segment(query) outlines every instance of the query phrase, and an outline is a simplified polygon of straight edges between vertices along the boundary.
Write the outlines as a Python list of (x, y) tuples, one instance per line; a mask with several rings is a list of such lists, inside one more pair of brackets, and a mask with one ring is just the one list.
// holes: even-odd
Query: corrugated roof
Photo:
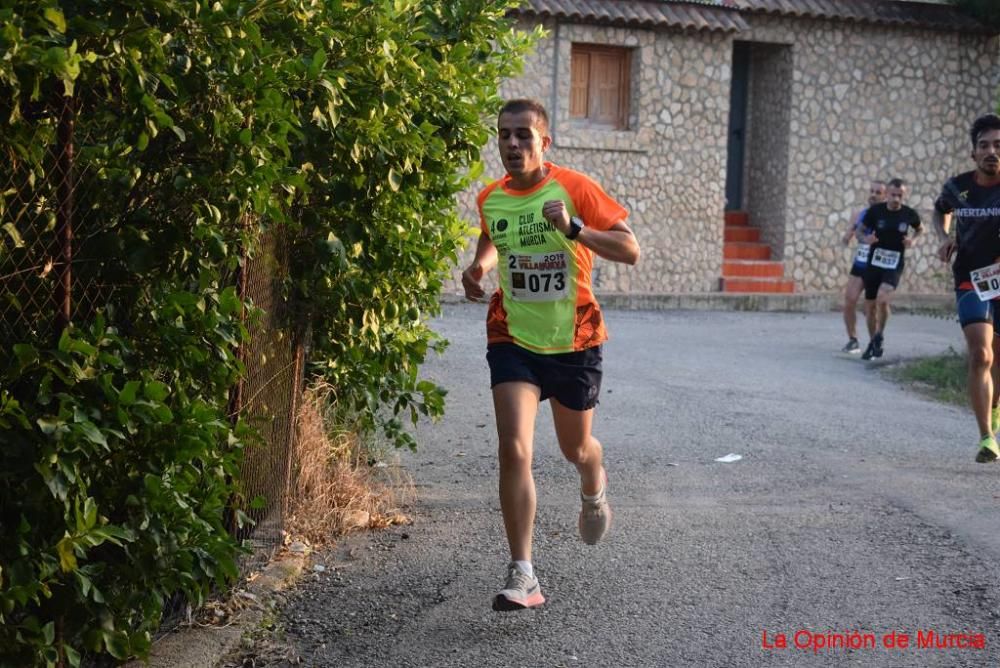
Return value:
[(745, 30), (748, 26), (744, 19), (735, 11), (724, 9), (721, 2), (729, 0), (706, 0), (702, 2), (681, 2), (649, 0), (632, 1), (618, 0), (526, 0), (517, 11), (518, 15), (545, 18), (550, 17), (584, 23), (630, 27), (656, 28), (661, 27), (678, 27), (683, 29), (734, 32)]
[(756, 12), (799, 17), (837, 19), (869, 23), (901, 25), (939, 29), (984, 32), (995, 32), (972, 17), (959, 11), (950, 5), (882, 0), (730, 0), (729, 4), (744, 12)]
[(526, 0), (515, 13), (523, 16), (548, 17), (584, 23), (645, 28), (672, 27), (702, 31), (740, 32), (748, 29), (747, 18), (756, 13), (811, 18), (817, 18), (951, 30), (993, 33), (997, 32), (949, 5), (889, 0), (579, 0)]

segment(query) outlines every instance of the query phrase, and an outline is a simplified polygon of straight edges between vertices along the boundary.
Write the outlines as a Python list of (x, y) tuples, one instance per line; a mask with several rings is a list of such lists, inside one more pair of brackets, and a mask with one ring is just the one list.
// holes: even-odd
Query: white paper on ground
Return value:
[(738, 461), (742, 459), (742, 455), (731, 453), (721, 457), (717, 458), (713, 461), (725, 463), (730, 463)]

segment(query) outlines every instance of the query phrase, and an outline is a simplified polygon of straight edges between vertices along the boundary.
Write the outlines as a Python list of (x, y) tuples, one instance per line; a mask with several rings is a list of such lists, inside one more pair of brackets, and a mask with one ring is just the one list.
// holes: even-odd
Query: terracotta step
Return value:
[(724, 241), (729, 242), (759, 242), (761, 233), (759, 228), (752, 227), (745, 225), (735, 225), (724, 227)]
[(724, 278), (779, 278), (783, 277), (783, 263), (776, 261), (740, 260), (729, 260), (723, 262), (722, 274)]
[(771, 250), (768, 244), (748, 242), (728, 242), (723, 244), (723, 252), (724, 260), (769, 260), (771, 256)]
[(775, 278), (760, 278), (756, 279), (738, 278), (721, 278), (721, 291), (731, 293), (735, 292), (746, 293), (794, 293), (794, 281)]
[(725, 226), (745, 226), (749, 224), (749, 216), (747, 212), (743, 211), (726, 211), (724, 215), (725, 217)]

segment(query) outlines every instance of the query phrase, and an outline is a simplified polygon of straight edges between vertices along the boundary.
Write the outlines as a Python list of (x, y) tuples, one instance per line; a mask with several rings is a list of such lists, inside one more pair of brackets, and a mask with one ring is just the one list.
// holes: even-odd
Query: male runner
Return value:
[[(922, 232), (921, 221), (915, 210), (903, 204), (907, 191), (906, 183), (899, 178), (888, 181), (886, 202), (875, 205), (869, 208), (862, 220), (864, 231), (863, 241), (870, 245), (868, 264), (864, 276), (865, 300), (865, 312), (870, 338), (869, 346), (861, 357), (865, 360), (882, 356), (885, 330), (890, 314), (890, 304), (905, 265), (905, 250), (911, 247)], [(913, 237), (907, 235), (911, 227), (914, 231)]]
[(845, 234), (842, 241), (846, 247), (853, 238), (858, 242), (848, 279), (844, 292), (844, 303), (843, 318), (849, 339), (846, 345), (842, 348), (842, 353), (861, 353), (856, 332), (856, 320), (857, 302), (864, 288), (863, 276), (867, 265), (869, 246), (861, 241), (862, 231), (861, 222), (869, 207), (886, 201), (886, 184), (879, 180), (873, 180), (870, 185), (868, 196), (868, 206), (862, 209), (853, 219), (849, 230)]
[(537, 497), (532, 475), (533, 433), (539, 402), (550, 398), (556, 436), (564, 458), (576, 465), (581, 481), (582, 508), (577, 522), (582, 541), (594, 545), (607, 533), (611, 518), (601, 444), (590, 433), (601, 382), (601, 343), (608, 338), (601, 313), (591, 289), (591, 272), (595, 254), (612, 261), (636, 264), (641, 250), (626, 221), (627, 212), (594, 181), (580, 173), (543, 160), (552, 143), (546, 110), (537, 100), (518, 99), (507, 102), (500, 111), (498, 121), (498, 150), (507, 175), (484, 189), (477, 198), (482, 226), (474, 260), (461, 276), (466, 296), (476, 301), (486, 295), (480, 281), (491, 268), (499, 266), (499, 287), (490, 300), (487, 318), (487, 354), (499, 442), (500, 505), (511, 556), (505, 584), (493, 600), (493, 610), (508, 611), (538, 606), (545, 602), (532, 566), (532, 539)]
[[(975, 461), (982, 463), (996, 461), (1000, 453), (996, 439), (1000, 412), (997, 407), (1000, 376), (997, 361), (1000, 357), (997, 334), (1000, 309), (996, 307), (995, 270), (991, 270), (1000, 258), (1000, 116), (988, 114), (975, 119), (970, 132), (975, 170), (955, 176), (945, 183), (934, 207), (933, 222), (943, 240), (938, 256), (945, 262), (954, 254), (953, 274), (955, 283), (958, 315), (966, 342), (968, 362), (968, 392), (981, 437)], [(950, 238), (948, 233), (952, 216), (957, 220), (955, 239)]]

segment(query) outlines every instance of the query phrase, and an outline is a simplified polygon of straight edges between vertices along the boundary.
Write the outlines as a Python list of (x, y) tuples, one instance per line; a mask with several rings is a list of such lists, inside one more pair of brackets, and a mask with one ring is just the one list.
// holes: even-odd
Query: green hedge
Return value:
[[(310, 368), (336, 387), (339, 400), (360, 413), (367, 430), (382, 429), (400, 445), (414, 445), (402, 424), (443, 411), (443, 390), (418, 376), (426, 352), (443, 344), (425, 322), (436, 310), (439, 290), (467, 230), (455, 213), (455, 197), (481, 170), (477, 156), (490, 135), (500, 80), (514, 73), (533, 36), (516, 32), (506, 17), (508, 0), (346, 2), (331, 0), (147, 0), (141, 3), (94, 0), (20, 2), (0, 0), (0, 156), (24, 182), (39, 183), (52, 166), (45, 154), (53, 139), (55, 118), (43, 110), (58, 107), (64, 93), (76, 98), (80, 202), (77, 257), (103, 259), (77, 268), (80, 281), (112, 286), (97, 312), (72, 324), (54, 343), (24, 305), (25, 325), (0, 361), (0, 665), (78, 665), (85, 655), (144, 656), (161, 617), (164, 601), (178, 591), (197, 604), (214, 584), (233, 580), (239, 549), (222, 524), (249, 434), (225, 417), (229, 391), (243, 370), (235, 350), (247, 337), (233, 280), (243, 254), (268, 228), (281, 227), (293, 243), (285, 294), (312, 333)], [(33, 232), (3, 218), (0, 207), (0, 260), (13, 257)]]

